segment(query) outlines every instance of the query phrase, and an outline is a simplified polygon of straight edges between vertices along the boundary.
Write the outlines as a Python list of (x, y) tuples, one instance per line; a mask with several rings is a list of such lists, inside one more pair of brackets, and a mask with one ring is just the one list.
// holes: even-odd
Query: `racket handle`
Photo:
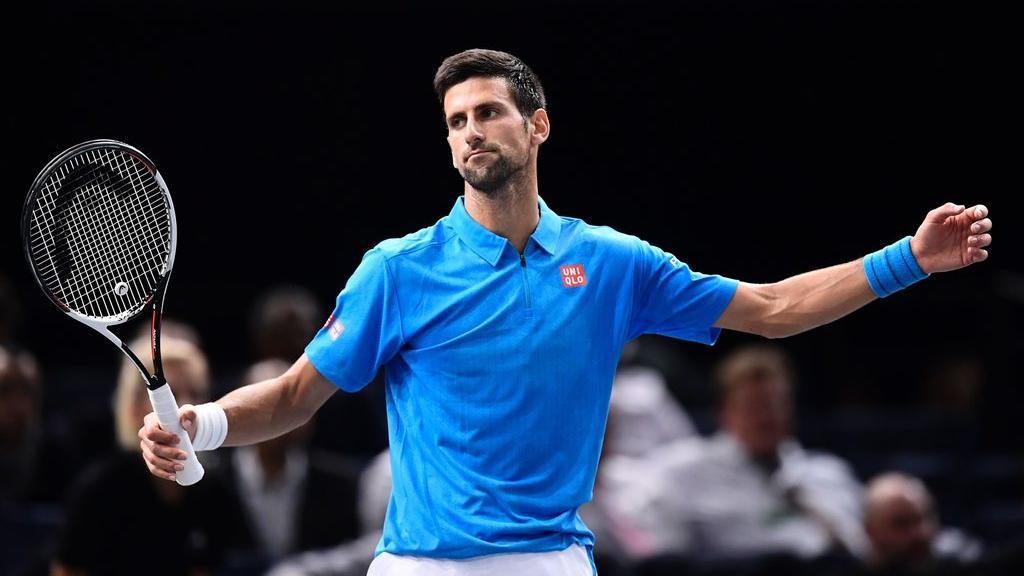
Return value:
[(175, 473), (177, 484), (184, 486), (188, 486), (196, 483), (202, 478), (205, 472), (203, 467), (197, 459), (191, 442), (187, 432), (181, 427), (178, 412), (178, 406), (169, 386), (165, 384), (154, 390), (148, 390), (152, 406), (161, 426), (164, 430), (178, 435), (180, 439), (179, 447), (187, 453), (187, 458), (184, 462), (184, 469)]

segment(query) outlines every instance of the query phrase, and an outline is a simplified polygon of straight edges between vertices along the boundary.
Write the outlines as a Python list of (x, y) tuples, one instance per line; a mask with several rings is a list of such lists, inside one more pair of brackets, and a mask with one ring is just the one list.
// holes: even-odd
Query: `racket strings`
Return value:
[[(146, 223), (148, 218), (140, 194), (131, 195), (131, 203), (124, 201), (126, 186), (134, 186), (137, 193), (140, 182), (137, 174), (133, 174), (131, 179), (122, 186), (112, 189), (97, 184), (84, 187), (91, 195), (76, 194), (77, 207), (69, 213), (75, 225), (71, 230), (71, 238), (79, 243), (79, 253), (90, 258), (84, 265), (75, 269), (86, 272), (79, 280), (78, 285), (88, 290), (86, 307), (95, 302), (108, 313), (120, 312), (116, 308), (126, 302), (114, 302), (115, 309), (106, 308), (111, 303), (102, 298), (117, 284), (118, 278), (128, 286), (132, 293), (129, 300), (137, 302), (148, 297), (149, 290), (156, 285), (157, 277), (154, 271), (159, 264), (160, 254), (152, 251), (153, 246), (140, 237), (141, 228), (117, 226), (127, 221)], [(92, 202), (93, 207), (87, 203), (97, 196), (102, 202)], [(151, 249), (147, 252), (131, 250), (141, 248)]]
[(150, 298), (166, 270), (170, 254), (171, 223), (168, 204), (160, 185), (138, 159), (120, 150), (101, 149), (87, 151), (63, 163), (43, 185), (32, 214), (30, 252), (41, 281), (57, 298), (76, 311), (93, 317), (128, 317), (135, 314)]
[[(79, 194), (74, 197), (79, 204), (70, 214), (77, 218), (75, 231), (85, 232), (84, 241), (93, 241), (80, 252), (93, 258), (84, 269), (91, 273), (87, 280), (102, 291), (102, 284), (96, 286), (96, 281), (113, 277), (138, 279), (149, 274), (148, 280), (155, 286), (156, 278), (152, 276), (153, 267), (146, 261), (141, 261), (138, 254), (129, 254), (129, 248), (138, 247), (153, 248), (152, 244), (147, 244), (139, 236), (137, 228), (110, 227), (105, 224), (122, 221), (121, 215), (127, 215), (139, 219), (140, 202), (130, 206), (125, 202), (123, 193), (107, 192), (98, 181), (85, 187), (93, 194), (85, 195)], [(141, 292), (134, 282), (127, 282), (134, 300), (144, 299), (148, 295)], [(153, 258), (160, 258), (162, 254), (150, 251), (147, 255)], [(102, 256), (108, 256), (107, 261), (98, 260)], [(120, 209), (120, 214), (113, 211), (115, 207)], [(140, 200), (137, 195), (133, 200)]]
[[(70, 291), (71, 299), (82, 302), (86, 294), (79, 292), (83, 289), (82, 279), (70, 273), (80, 274), (88, 270), (83, 264), (92, 267), (95, 271), (86, 279), (94, 282), (99, 269), (96, 252), (100, 237), (92, 237), (89, 245), (76, 231), (85, 230), (90, 220), (84, 219), (85, 209), (93, 209), (98, 205), (97, 200), (103, 196), (86, 183), (80, 186), (71, 188), (69, 193), (63, 195), (62, 190), (68, 183), (63, 183), (61, 188), (55, 187), (58, 181), (54, 181), (49, 188), (50, 195), (56, 195), (52, 220), (55, 227), (50, 231), (50, 235), (56, 242), (56, 256), (50, 255), (55, 261), (57, 277), (66, 279), (68, 288), (65, 292), (65, 298)], [(83, 261), (75, 261), (76, 256), (84, 253), (88, 257)], [(98, 174), (96, 184), (103, 183)], [(93, 225), (92, 236), (97, 236)], [(76, 188), (80, 188), (85, 191), (81, 194)], [(73, 168), (72, 174), (78, 170)]]
[[(117, 216), (110, 213), (107, 203), (103, 203), (98, 211), (88, 211), (85, 206), (78, 206), (70, 214), (74, 224), (67, 237), (68, 243), (75, 241), (77, 245), (77, 253), (86, 256), (85, 265), (77, 265), (72, 269), (80, 275), (76, 278), (73, 274), (70, 279), (78, 281), (72, 287), (88, 288), (89, 292), (83, 296), (91, 299), (82, 306), (87, 308), (90, 304), (97, 301), (104, 291), (104, 279), (114, 277), (138, 279), (140, 273), (127, 269), (133, 264), (143, 264), (131, 260), (124, 247), (126, 242), (137, 241), (133, 238), (125, 238), (123, 229), (112, 229), (107, 223)], [(133, 286), (133, 298), (138, 299), (139, 295)], [(132, 287), (134, 281), (127, 284)]]
[[(152, 267), (127, 252), (126, 248), (137, 242), (137, 238), (125, 237), (125, 228), (110, 225), (111, 219), (117, 216), (111, 212), (109, 202), (119, 202), (116, 197), (111, 196), (99, 211), (87, 211), (80, 198), (63, 220), (69, 229), (63, 239), (77, 257), (72, 269), (74, 273), (64, 278), (70, 291), (90, 315), (113, 316), (127, 303), (123, 300), (130, 299), (136, 302), (143, 300), (150, 287), (155, 285), (155, 278), (151, 271)], [(118, 285), (117, 277), (126, 285), (125, 294), (113, 294), (127, 297), (113, 303), (102, 297), (108, 295), (111, 288)], [(121, 203), (120, 210), (138, 214), (137, 205)], [(107, 196), (103, 190), (92, 191)], [(96, 310), (90, 309), (91, 304), (97, 304)]]

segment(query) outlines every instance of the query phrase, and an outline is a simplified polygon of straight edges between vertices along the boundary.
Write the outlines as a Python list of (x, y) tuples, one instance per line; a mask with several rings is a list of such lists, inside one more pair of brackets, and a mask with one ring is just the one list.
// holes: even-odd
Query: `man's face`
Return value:
[(448, 132), (447, 138), (452, 154), (453, 164), (467, 183), (475, 189), (485, 193), (496, 191), (528, 166), (531, 156), (533, 126), (519, 111), (504, 80), (497, 78), (471, 78), (450, 88), (445, 95), (444, 108)]
[(723, 406), (722, 423), (725, 429), (734, 435), (752, 457), (767, 457), (775, 454), (779, 445), (790, 432), (790, 421), (791, 411), (788, 384), (776, 378), (769, 379), (753, 379), (739, 383), (728, 394)]
[(929, 560), (931, 542), (937, 530), (937, 522), (927, 501), (922, 496), (909, 492), (891, 495), (884, 502), (877, 505), (866, 525), (866, 531), (880, 561), (884, 564), (911, 568), (923, 566)]

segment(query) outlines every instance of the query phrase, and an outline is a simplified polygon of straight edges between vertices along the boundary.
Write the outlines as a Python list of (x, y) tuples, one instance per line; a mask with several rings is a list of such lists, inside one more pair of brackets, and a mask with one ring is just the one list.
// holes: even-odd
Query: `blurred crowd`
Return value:
[[(676, 350), (642, 337), (625, 350), (613, 390), (605, 443), (593, 498), (579, 513), (598, 538), (594, 557), (601, 576), (810, 574), (826, 576), (1024, 574), (1024, 468), (1015, 453), (990, 454), (968, 441), (972, 414), (870, 411), (818, 414), (800, 413), (797, 365), (784, 346), (766, 342), (742, 343), (722, 352), (707, 375), (691, 367), (682, 378), (670, 376), (667, 363), (686, 364)], [(150, 407), (139, 372), (125, 360), (100, 412), (52, 407), (44, 399), (53, 372), (19, 341), (20, 297), (0, 275), (0, 531), (0, 574), (27, 576), (46, 574), (365, 575), (380, 535), (391, 487), (381, 378), (356, 395), (337, 393), (312, 422), (282, 437), (254, 446), (199, 454), (208, 475), (188, 489), (150, 476), (139, 454), (137, 431)], [(175, 318), (165, 321), (162, 344), (164, 369), (180, 404), (207, 402), (235, 387), (277, 376), (299, 355), (324, 318), (327, 309), (302, 287), (279, 287), (256, 298), (248, 327), (251, 364), (238, 371), (212, 364), (198, 329)], [(956, 392), (978, 373), (969, 365), (952, 365), (936, 376), (938, 389)], [(706, 403), (684, 404), (679, 386), (708, 391)], [(149, 335), (141, 333), (130, 347), (143, 351)]]

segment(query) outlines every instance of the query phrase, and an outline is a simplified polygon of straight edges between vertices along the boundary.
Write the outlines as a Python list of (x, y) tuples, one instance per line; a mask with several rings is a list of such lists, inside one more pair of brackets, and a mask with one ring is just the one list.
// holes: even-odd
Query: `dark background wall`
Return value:
[[(43, 163), (82, 139), (117, 138), (137, 146), (154, 159), (172, 190), (180, 225), (178, 254), (166, 312), (198, 326), (217, 373), (227, 381), (248, 358), (245, 316), (259, 292), (283, 281), (310, 287), (321, 300), (325, 312), (364, 252), (381, 240), (429, 225), (448, 212), (463, 183), (452, 168), (431, 78), (442, 57), (468, 47), (511, 50), (532, 66), (545, 84), (554, 133), (540, 155), (540, 191), (555, 211), (638, 235), (672, 252), (696, 269), (759, 283), (854, 259), (913, 232), (928, 210), (946, 201), (989, 204), (996, 222), (991, 261), (965, 271), (936, 277), (837, 323), (785, 341), (803, 375), (801, 402), (818, 411), (844, 404), (917, 406), (924, 401), (934, 365), (959, 358), (983, 368), (980, 412), (989, 416), (990, 440), (1013, 443), (1020, 379), (1014, 364), (1024, 350), (1019, 329), (1024, 305), (1017, 179), (1005, 179), (1017, 157), (1007, 145), (1020, 99), (1010, 91), (1020, 63), (1012, 57), (1009, 19), (994, 3), (914, 1), (694, 1), (673, 3), (444, 4), (409, 9), (393, 5), (348, 7), (325, 2), (256, 7), (237, 1), (209, 7), (171, 2), (132, 3), (108, 1), (70, 7), (49, 1), (23, 8), (0, 24), (4, 83), (4, 191), (0, 197), (0, 269), (14, 284), (22, 305), (21, 339), (43, 359), (54, 386), (81, 387), (77, 374), (113, 378), (118, 352), (52, 308), (34, 286), (21, 253), (18, 221), (24, 194)], [(727, 333), (716, 348), (658, 343), (685, 357), (700, 375), (723, 352), (751, 338)], [(672, 383), (685, 398), (686, 382)]]

